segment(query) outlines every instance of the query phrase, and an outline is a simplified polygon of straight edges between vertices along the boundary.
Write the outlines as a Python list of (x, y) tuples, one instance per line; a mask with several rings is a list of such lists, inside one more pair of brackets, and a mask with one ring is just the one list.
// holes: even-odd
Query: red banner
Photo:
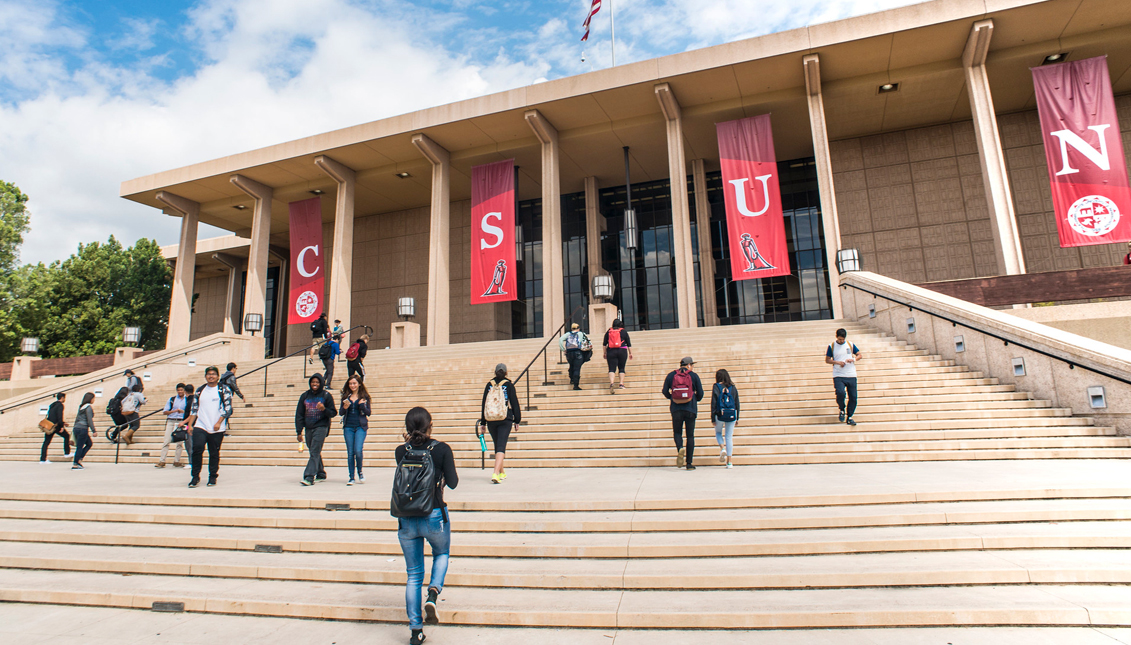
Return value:
[(514, 159), (472, 167), (471, 183), (471, 305), (517, 300), (515, 227)]
[(322, 314), (325, 276), (323, 248), (322, 216), (319, 196), (289, 204), (290, 232), (290, 300), (291, 306), (287, 324), (297, 324), (313, 322)]
[(732, 279), (739, 280), (787, 275), (790, 271), (776, 160), (772, 135), (770, 116), (766, 114), (754, 117), (716, 124), (730, 244)]
[(1106, 57), (1097, 57), (1078, 61), (1032, 68), (1037, 102), (1061, 247), (1070, 247), (1121, 242), (1131, 239), (1131, 192)]

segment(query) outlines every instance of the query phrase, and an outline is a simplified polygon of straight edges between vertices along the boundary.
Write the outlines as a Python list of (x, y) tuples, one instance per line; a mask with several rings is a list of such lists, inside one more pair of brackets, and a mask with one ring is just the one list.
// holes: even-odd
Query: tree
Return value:
[(24, 235), (30, 230), (29, 223), (30, 216), (26, 208), (27, 197), (16, 185), (0, 180), (0, 361), (10, 361), (17, 352), (23, 333), (16, 320), (13, 290), (15, 267), (18, 261), (19, 249), (24, 240)]

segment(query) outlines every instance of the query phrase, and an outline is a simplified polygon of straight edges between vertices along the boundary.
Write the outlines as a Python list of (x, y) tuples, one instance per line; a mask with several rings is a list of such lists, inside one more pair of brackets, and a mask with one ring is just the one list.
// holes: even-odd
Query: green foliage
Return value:
[(18, 260), (19, 247), (23, 244), (24, 235), (29, 229), (29, 214), (26, 209), (27, 196), (15, 185), (0, 180), (0, 361), (9, 361), (17, 349), (21, 334), (17, 321), (14, 290), (16, 281), (15, 266)]

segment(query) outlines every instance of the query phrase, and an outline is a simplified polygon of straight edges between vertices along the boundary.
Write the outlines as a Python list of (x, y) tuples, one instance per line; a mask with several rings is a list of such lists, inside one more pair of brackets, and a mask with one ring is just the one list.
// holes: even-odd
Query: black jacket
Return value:
[[(683, 403), (676, 403), (672, 401), (669, 408), (672, 412), (680, 410), (692, 413), (693, 415), (697, 414), (697, 404), (704, 396), (704, 392), (699, 375), (692, 371), (691, 375), (694, 391), (694, 396), (690, 401)], [(662, 393), (667, 399), (672, 400), (671, 391), (673, 382), (676, 371), (671, 371), (666, 378), (662, 389)]]
[[(435, 501), (435, 508), (445, 508), (446, 504), (443, 499), (443, 487), (454, 489), (458, 486), (458, 477), (451, 448), (445, 443), (436, 441), (432, 449), (432, 455), (437, 475)], [(402, 444), (395, 449), (395, 460), (399, 464), (407, 451), (406, 445)]]
[(367, 343), (361, 340), (358, 340), (357, 343), (359, 346), (357, 357), (352, 362), (359, 362), (363, 361), (367, 354), (368, 348)]
[(64, 422), (64, 403), (57, 400), (50, 404), (47, 412), (46, 419), (55, 425), (56, 429), (60, 429)]
[[(296, 407), (295, 420), (296, 433), (322, 427), (329, 428), (331, 424), (331, 419), (338, 415), (332, 394), (325, 389), (323, 377), (319, 374), (315, 374), (310, 379), (311, 383), (316, 380), (323, 385), (317, 392), (309, 389), (301, 395)], [(325, 409), (319, 412), (315, 407), (318, 402), (322, 402)]]
[(221, 377), (219, 383), (227, 386), (232, 393), (238, 396), (243, 400), (244, 398), (237, 385), (237, 378), (232, 371), (225, 371)]
[(329, 322), (324, 318), (320, 318), (314, 322), (314, 327), (312, 327), (312, 337), (317, 339), (324, 338), (329, 332)]
[(480, 423), (486, 423), (485, 416), (485, 403), (492, 384), (507, 380), (503, 387), (507, 397), (509, 407), (506, 420), (511, 421), (516, 424), (520, 423), (521, 419), (521, 407), (519, 403), (518, 396), (514, 384), (507, 379), (493, 378), (489, 383), (485, 385), (481, 403)]

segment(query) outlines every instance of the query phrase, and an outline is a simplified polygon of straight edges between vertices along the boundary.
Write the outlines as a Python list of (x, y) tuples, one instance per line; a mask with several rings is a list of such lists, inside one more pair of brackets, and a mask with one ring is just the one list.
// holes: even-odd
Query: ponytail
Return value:
[(406, 415), (405, 420), (406, 431), (403, 438), (409, 443), (416, 446), (423, 445), (430, 437), (432, 425), (432, 418), (429, 412), (424, 408), (419, 406), (410, 409)]

